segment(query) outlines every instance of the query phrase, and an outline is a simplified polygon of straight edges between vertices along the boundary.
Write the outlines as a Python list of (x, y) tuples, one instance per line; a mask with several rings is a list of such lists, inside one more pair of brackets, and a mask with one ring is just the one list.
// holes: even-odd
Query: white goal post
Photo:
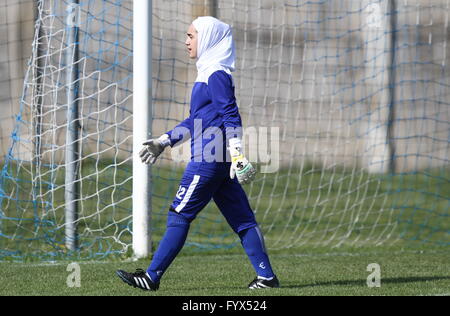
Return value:
[(141, 162), (139, 156), (139, 152), (144, 141), (150, 137), (151, 133), (152, 99), (152, 0), (134, 0), (133, 5), (133, 105), (133, 198), (132, 206), (133, 210), (133, 250), (135, 258), (141, 258), (149, 256), (151, 249), (151, 187), (150, 178), (151, 167)]

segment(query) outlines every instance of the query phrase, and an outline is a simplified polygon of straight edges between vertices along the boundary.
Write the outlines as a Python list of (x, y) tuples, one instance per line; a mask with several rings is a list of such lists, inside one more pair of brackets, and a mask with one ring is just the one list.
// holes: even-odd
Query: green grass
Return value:
[[(289, 252), (271, 252), (271, 260), (282, 285), (280, 289), (249, 291), (246, 286), (254, 276), (250, 264), (242, 251), (228, 253), (222, 250), (215, 254), (202, 254), (190, 255), (185, 252), (180, 254), (166, 273), (157, 292), (145, 292), (130, 287), (115, 276), (115, 269), (133, 270), (137, 268), (145, 268), (148, 264), (148, 260), (133, 262), (128, 261), (80, 262), (81, 274), (81, 288), (68, 288), (66, 281), (70, 273), (66, 271), (69, 262), (63, 261), (52, 263), (0, 263), (0, 296), (9, 295), (79, 295), (132, 296), (136, 295), (153, 296), (282, 296), (303, 296), (342, 295), (346, 296), (385, 295), (450, 295), (450, 254), (447, 249), (440, 249), (420, 251), (383, 248), (379, 249), (350, 249), (346, 251), (317, 253), (316, 251), (299, 253)], [(381, 270), (381, 288), (369, 288), (366, 283), (370, 272), (365, 271), (370, 263), (379, 263)]]
[[(30, 201), (32, 189), (28, 176), (29, 166), (9, 166), (8, 176), (2, 179), (2, 189), (5, 195), (0, 200), (0, 260), (0, 295), (161, 295), (200, 296), (221, 295), (230, 296), (253, 295), (431, 295), (450, 294), (450, 220), (449, 207), (450, 185), (450, 168), (407, 174), (379, 176), (356, 170), (333, 169), (325, 170), (312, 165), (303, 168), (297, 167), (268, 175), (261, 174), (246, 190), (269, 247), (272, 261), (283, 287), (272, 291), (250, 292), (245, 288), (254, 276), (250, 265), (240, 246), (238, 238), (231, 230), (213, 203), (204, 209), (192, 224), (186, 245), (166, 274), (159, 292), (147, 293), (135, 290), (122, 283), (113, 273), (118, 269), (134, 270), (139, 267), (145, 268), (150, 260), (130, 263), (131, 245), (131, 166), (125, 163), (113, 169), (108, 161), (84, 165), (79, 229), (81, 252), (68, 253), (64, 247), (64, 187), (47, 188), (49, 180), (62, 184), (63, 168), (43, 174), (38, 203)], [(153, 250), (164, 232), (167, 209), (178, 187), (183, 169), (160, 166), (153, 169)], [(66, 284), (68, 259), (81, 264), (82, 288), (68, 288)], [(381, 265), (381, 288), (367, 288), (367, 266), (370, 262)], [(45, 203), (52, 194), (55, 198), (53, 210)], [(118, 255), (103, 256), (110, 251), (118, 251)]]

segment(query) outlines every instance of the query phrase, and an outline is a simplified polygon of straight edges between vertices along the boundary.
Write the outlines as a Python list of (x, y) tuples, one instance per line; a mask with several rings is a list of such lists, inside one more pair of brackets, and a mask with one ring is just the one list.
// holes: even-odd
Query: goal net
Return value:
[[(422, 245), (450, 245), (449, 195), (449, 97), (450, 91), (449, 0), (391, 0), (327, 0), (315, 1), (281, 0), (183, 0), (171, 1), (153, 0), (153, 82), (152, 135), (161, 135), (188, 116), (191, 88), (196, 76), (196, 63), (188, 59), (184, 45), (186, 30), (194, 18), (204, 15), (214, 15), (233, 26), (237, 55), (237, 71), (233, 74), (239, 108), (246, 130), (246, 153), (260, 171), (256, 180), (245, 188), (269, 249), (313, 247), (370, 246), (414, 241)], [(42, 0), (38, 3), (32, 52), (24, 82), (21, 102), (17, 105), (14, 128), (10, 132), (8, 150), (4, 155), (0, 177), (0, 258), (22, 258), (28, 255), (51, 259), (69, 255), (90, 258), (132, 254), (132, 155), (133, 109), (133, 2), (123, 0), (82, 0), (71, 6), (68, 1)], [(167, 150), (152, 169), (152, 236), (156, 243), (164, 232), (167, 209), (176, 193), (189, 150), (186, 146)], [(238, 240), (214, 204), (210, 203), (192, 224), (186, 247), (193, 249), (229, 248), (238, 245)], [(73, 220), (78, 245), (75, 253), (66, 248), (67, 210), (66, 189), (76, 183), (78, 190), (73, 201), (78, 214)], [(67, 182), (66, 172), (71, 167), (76, 175), (71, 183)], [(68, 163), (67, 156), (78, 151), (75, 161)], [(77, 102), (76, 114), (71, 104)]]

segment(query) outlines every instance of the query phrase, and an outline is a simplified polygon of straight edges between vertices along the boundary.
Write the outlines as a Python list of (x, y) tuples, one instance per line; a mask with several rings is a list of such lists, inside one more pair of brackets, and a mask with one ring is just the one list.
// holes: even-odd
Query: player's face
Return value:
[(198, 35), (197, 31), (193, 25), (191, 24), (187, 32), (187, 38), (185, 43), (187, 47), (188, 53), (189, 51), (189, 57), (193, 59), (197, 58), (197, 45)]

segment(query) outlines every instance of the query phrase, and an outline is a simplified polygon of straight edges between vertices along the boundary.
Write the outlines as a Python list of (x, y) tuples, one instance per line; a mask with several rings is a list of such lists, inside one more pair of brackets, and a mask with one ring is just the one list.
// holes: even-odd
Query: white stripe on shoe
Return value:
[(261, 280), (265, 280), (268, 281), (273, 280), (274, 277), (266, 278), (267, 277), (257, 276), (257, 278)]
[(142, 280), (144, 284), (146, 289), (149, 290), (150, 290), (150, 288), (145, 278), (142, 278)]
[(144, 282), (145, 280), (142, 278), (134, 277), (135, 281), (138, 286), (142, 288), (147, 288), (148, 290), (148, 287), (145, 287)]
[(249, 288), (252, 289), (268, 288), (270, 287), (268, 286), (267, 286), (260, 282), (256, 282)]

